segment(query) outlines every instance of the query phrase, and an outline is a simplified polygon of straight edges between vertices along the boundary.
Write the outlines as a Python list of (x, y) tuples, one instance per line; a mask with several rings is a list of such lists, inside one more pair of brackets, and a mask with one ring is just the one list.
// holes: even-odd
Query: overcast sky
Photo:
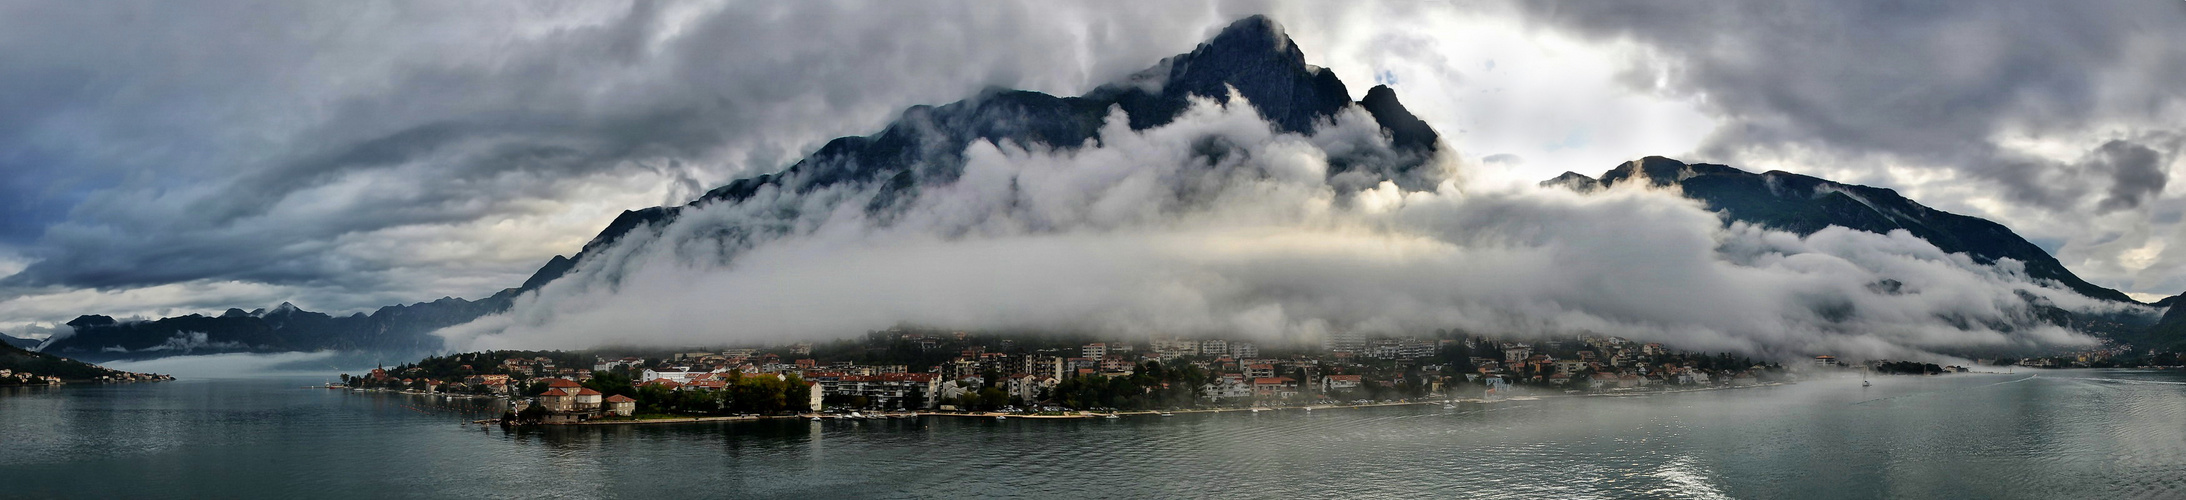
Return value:
[(1932, 207), (1997, 220), (2048, 249), (2087, 280), (2150, 298), (2186, 291), (2186, 198), (2176, 194), (2186, 119), (2186, 49), (2174, 32), (2186, 23), (2186, 1), (2129, 2), (1854, 2), (1317, 3), (791, 2), (710, 3), (522, 2), (6, 2), (0, 15), (0, 276), (0, 332), (34, 333), (79, 314), (160, 316), (294, 302), (308, 309), (342, 313), (448, 296), (480, 297), (517, 284), (551, 256), (572, 254), (621, 210), (680, 203), (735, 178), (778, 170), (832, 137), (874, 133), (905, 106), (951, 102), (991, 85), (1075, 95), (1189, 49), (1234, 18), (1262, 12), (1283, 23), (1311, 62), (1337, 71), (1355, 94), (1385, 82), (1472, 165), (1473, 182), (1521, 186), (1570, 170), (1593, 175), (1644, 154), (1785, 171), (1896, 189)]

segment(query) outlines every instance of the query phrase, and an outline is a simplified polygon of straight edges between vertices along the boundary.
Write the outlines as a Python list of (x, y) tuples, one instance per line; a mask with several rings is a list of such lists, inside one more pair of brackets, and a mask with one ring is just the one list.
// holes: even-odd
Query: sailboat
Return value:
[(1863, 367), (1862, 370), (1862, 387), (1868, 387), (1872, 385), (1870, 381), (1867, 378), (1867, 368)]

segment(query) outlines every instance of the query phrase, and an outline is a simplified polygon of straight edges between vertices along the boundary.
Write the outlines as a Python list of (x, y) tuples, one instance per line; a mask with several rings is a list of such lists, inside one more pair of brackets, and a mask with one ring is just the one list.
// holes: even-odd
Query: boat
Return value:
[(996, 415), (995, 418), (997, 420), (1006, 420), (1008, 416), (1004, 415)]
[(1162, 417), (1174, 417), (1173, 413), (1163, 412), (1159, 414)]
[(822, 417), (815, 416), (810, 418), (810, 420), (814, 422), (818, 422), (822, 421)]
[(1118, 415), (1114, 414), (1109, 414), (1104, 417), (1106, 419), (1116, 419), (1120, 418)]

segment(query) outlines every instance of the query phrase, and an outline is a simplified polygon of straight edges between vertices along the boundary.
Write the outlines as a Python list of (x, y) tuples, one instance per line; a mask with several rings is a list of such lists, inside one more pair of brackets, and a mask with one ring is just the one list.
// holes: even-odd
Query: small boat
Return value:
[(810, 418), (810, 420), (814, 422), (818, 422), (822, 421), (822, 417), (815, 416)]
[(1109, 414), (1104, 417), (1106, 419), (1116, 419), (1120, 418), (1118, 415), (1114, 414)]
[(1872, 385), (1870, 381), (1863, 380), (1862, 382), (1862, 386), (1864, 387), (1868, 387)]
[(1006, 420), (1008, 416), (1004, 415), (996, 415), (994, 418), (997, 420)]

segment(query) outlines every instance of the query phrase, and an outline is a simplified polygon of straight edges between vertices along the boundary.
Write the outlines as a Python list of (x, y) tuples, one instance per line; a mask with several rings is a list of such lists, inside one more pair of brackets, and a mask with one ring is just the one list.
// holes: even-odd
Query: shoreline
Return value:
[[(765, 420), (894, 420), (933, 417), (1003, 419), (1076, 420), (1133, 417), (1160, 417), (1178, 414), (1205, 414), (1278, 411), (1305, 412), (1320, 410), (1430, 405), (1481, 404), (1533, 401), (1563, 397), (1630, 397), (1786, 386), (1797, 382), (1773, 382), (1749, 385), (1667, 390), (1653, 390), (1607, 393), (1599, 392), (1576, 394), (1526, 394), (1490, 399), (1480, 398), (1315, 405), (1262, 406), (1239, 408), (1217, 408), (1099, 412), (1082, 411), (1069, 414), (1050, 415), (995, 412), (970, 412), (914, 411), (861, 413), (861, 417), (852, 417), (846, 414), (802, 412), (792, 415), (750, 415), (700, 416), (630, 419), (598, 419), (579, 422), (518, 424), (522, 427), (679, 424), (758, 421)], [(352, 388), (337, 386), (306, 386), (313, 389), (345, 389), (356, 392), (371, 392), (460, 399), (483, 399), (506, 400), (506, 396), (432, 393), (400, 390)], [(500, 419), (471, 420), (468, 424), (489, 425), (498, 424)]]

